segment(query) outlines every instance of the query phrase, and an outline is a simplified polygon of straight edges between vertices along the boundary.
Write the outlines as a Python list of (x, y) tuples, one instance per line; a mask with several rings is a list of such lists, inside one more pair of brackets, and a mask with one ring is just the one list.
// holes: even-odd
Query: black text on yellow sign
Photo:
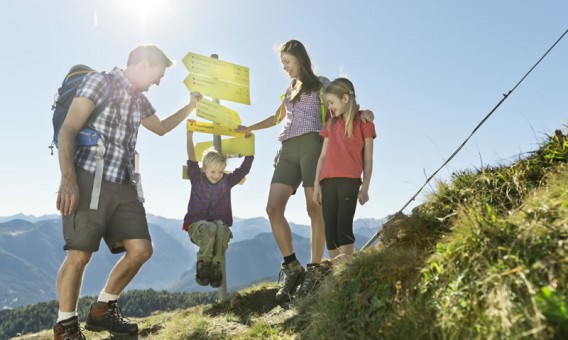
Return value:
[(205, 76), (190, 74), (184, 81), (184, 83), (189, 90), (193, 92), (199, 92), (214, 98), (231, 101), (248, 105), (250, 105), (250, 94), (249, 87)]
[(212, 123), (197, 121), (189, 119), (187, 122), (187, 131), (208, 133), (216, 135), (233, 136), (237, 136), (244, 137), (245, 133), (236, 131), (236, 127), (231, 127)]
[(184, 64), (191, 74), (201, 75), (237, 84), (248, 87), (250, 86), (249, 73), (249, 68), (247, 67), (220, 60), (190, 52), (182, 59)]
[(241, 120), (237, 111), (236, 111), (212, 101), (203, 98), (197, 103), (196, 112), (197, 117), (203, 118), (217, 124), (230, 126), (235, 127), (241, 124)]

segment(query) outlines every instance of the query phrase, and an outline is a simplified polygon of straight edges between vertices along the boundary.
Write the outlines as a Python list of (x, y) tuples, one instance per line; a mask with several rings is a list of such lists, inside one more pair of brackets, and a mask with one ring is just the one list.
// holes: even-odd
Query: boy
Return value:
[(233, 222), (230, 193), (233, 186), (239, 183), (250, 171), (254, 156), (246, 156), (241, 166), (229, 174), (225, 174), (226, 160), (225, 156), (219, 153), (213, 148), (206, 150), (203, 157), (203, 171), (200, 170), (195, 154), (195, 149), (193, 141), (193, 132), (187, 131), (187, 150), (188, 156), (187, 169), (192, 188), (187, 212), (184, 218), (183, 229), (188, 232), (191, 241), (200, 247), (197, 254), (196, 275), (196, 282), (202, 286), (210, 285), (215, 288), (220, 287), (223, 281), (221, 265), (225, 259), (225, 253), (232, 234), (229, 228)]

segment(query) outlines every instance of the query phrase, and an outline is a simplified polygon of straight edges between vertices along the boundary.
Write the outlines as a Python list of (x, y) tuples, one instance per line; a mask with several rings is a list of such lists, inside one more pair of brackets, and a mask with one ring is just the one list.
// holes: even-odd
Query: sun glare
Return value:
[(115, 2), (115, 4), (121, 7), (121, 10), (129, 11), (130, 12), (139, 19), (141, 24), (146, 24), (149, 18), (154, 17), (160, 16), (164, 10), (168, 5), (169, 1), (161, 0), (120, 0)]

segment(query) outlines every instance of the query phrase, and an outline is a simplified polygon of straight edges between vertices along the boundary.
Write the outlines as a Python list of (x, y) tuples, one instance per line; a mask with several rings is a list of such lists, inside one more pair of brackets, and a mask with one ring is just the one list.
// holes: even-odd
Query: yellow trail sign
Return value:
[[(255, 154), (255, 141), (253, 134), (250, 138), (240, 137), (224, 139), (221, 140), (221, 148), (223, 155), (229, 158), (240, 156), (250, 156)], [(198, 161), (202, 161), (204, 151), (213, 146), (213, 141), (209, 142), (203, 142), (195, 144), (195, 154)]]
[(202, 98), (197, 104), (196, 110), (196, 114), (198, 117), (206, 119), (213, 122), (213, 123), (235, 127), (241, 124), (241, 120), (237, 111), (236, 111), (212, 101)]
[(249, 67), (242, 66), (224, 61), (201, 55), (195, 53), (189, 52), (182, 60), (189, 72), (193, 74), (204, 75), (209, 77), (218, 79), (250, 87), (249, 71)]
[(249, 87), (201, 75), (195, 74), (191, 74), (185, 78), (184, 83), (191, 92), (196, 91), (211, 96), (211, 97), (240, 103), (250, 105), (250, 92)]
[(244, 137), (246, 133), (238, 132), (237, 133), (236, 128), (223, 125), (219, 125), (217, 124), (204, 122), (187, 119), (187, 131), (199, 132), (208, 133), (216, 135), (235, 136), (240, 136)]

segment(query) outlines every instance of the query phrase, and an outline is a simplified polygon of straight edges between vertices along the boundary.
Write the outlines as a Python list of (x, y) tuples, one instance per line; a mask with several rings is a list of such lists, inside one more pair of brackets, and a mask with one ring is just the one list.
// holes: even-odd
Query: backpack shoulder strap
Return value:
[(100, 103), (96, 106), (94, 112), (89, 119), (89, 123), (96, 119), (99, 114), (108, 106), (112, 103), (112, 101), (115, 91), (115, 83), (112, 75), (106, 72), (99, 72), (104, 76), (106, 85), (104, 90), (102, 99)]
[(103, 99), (99, 105), (101, 109), (105, 107), (110, 104), (112, 98), (115, 92), (115, 83), (113, 77), (110, 73), (105, 72), (101, 72), (101, 73), (104, 77), (106, 82), (105, 93), (104, 91)]
[(320, 76), (318, 78), (320, 82), (319, 96), (320, 102), (321, 122), (323, 127), (325, 123), (327, 115), (327, 111), (325, 107), (324, 99), (324, 95), (323, 82), (324, 77)]

